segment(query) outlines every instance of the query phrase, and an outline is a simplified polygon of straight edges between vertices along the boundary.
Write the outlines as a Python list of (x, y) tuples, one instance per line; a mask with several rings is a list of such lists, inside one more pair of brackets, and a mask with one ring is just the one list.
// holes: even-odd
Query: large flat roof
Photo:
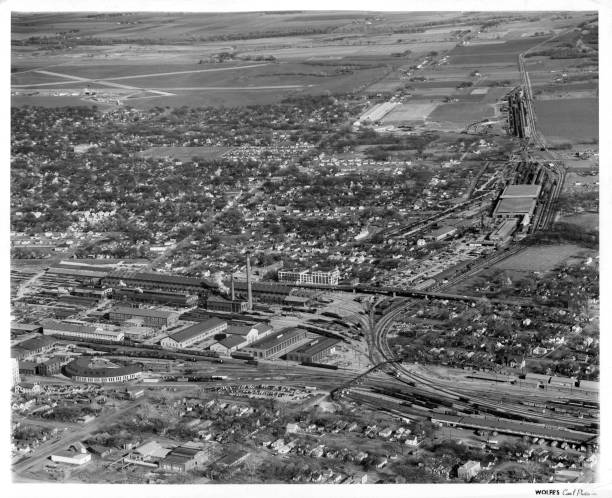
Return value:
[(144, 316), (160, 318), (167, 318), (178, 313), (175, 312), (162, 310), (141, 308), (137, 308), (122, 306), (114, 306), (108, 313), (113, 313), (130, 314), (136, 316)]
[(314, 355), (340, 342), (338, 339), (332, 338), (317, 338), (307, 343), (292, 351), (292, 353), (297, 353), (305, 355), (310, 356)]
[(531, 213), (535, 207), (536, 201), (535, 199), (527, 197), (519, 197), (515, 198), (504, 198), (500, 200), (495, 210), (495, 215), (510, 214), (522, 215)]
[(306, 333), (304, 329), (294, 328), (279, 332), (263, 338), (253, 343), (247, 347), (257, 349), (266, 350), (271, 348), (292, 337), (302, 334)]
[(156, 283), (162, 283), (176, 285), (188, 285), (198, 287), (218, 287), (212, 282), (205, 279), (175, 275), (169, 275), (157, 273), (140, 272), (136, 271), (119, 270), (108, 274), (108, 278), (114, 278), (128, 280)]
[(484, 418), (467, 416), (460, 416), (441, 414), (434, 414), (431, 421), (436, 421), (454, 424), (467, 427), (485, 427), (507, 433), (531, 435), (556, 440), (560, 440), (581, 443), (585, 443), (590, 441), (596, 439), (596, 435), (592, 434), (568, 430), (560, 428), (546, 427), (540, 424), (525, 422), (521, 422), (504, 419), (498, 419), (494, 417), (488, 417)]
[(501, 196), (502, 198), (523, 197), (537, 198), (541, 190), (541, 185), (529, 184), (517, 184), (515, 185), (508, 185), (504, 190)]
[(168, 337), (178, 342), (182, 342), (190, 339), (208, 331), (222, 324), (227, 323), (225, 321), (215, 317), (214, 317), (198, 323), (179, 331), (172, 334)]

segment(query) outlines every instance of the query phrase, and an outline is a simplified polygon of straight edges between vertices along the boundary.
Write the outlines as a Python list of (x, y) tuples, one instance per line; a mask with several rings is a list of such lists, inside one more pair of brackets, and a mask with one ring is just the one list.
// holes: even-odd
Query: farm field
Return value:
[(587, 140), (598, 139), (598, 101), (594, 98), (576, 99), (536, 100), (534, 104), (539, 126), (545, 137), (550, 139)]

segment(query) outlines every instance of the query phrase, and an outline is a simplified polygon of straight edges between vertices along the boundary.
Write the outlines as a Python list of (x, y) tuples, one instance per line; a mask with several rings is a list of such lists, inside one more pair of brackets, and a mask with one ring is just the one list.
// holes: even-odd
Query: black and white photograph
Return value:
[(6, 405), (11, 458), (3, 465), (15, 497), (36, 495), (85, 496), (103, 484), (104, 496), (156, 496), (164, 488), (167, 496), (264, 496), (272, 492), (353, 496), (494, 496), (570, 495), (612, 497), (612, 467), (602, 467), (604, 407), (604, 334), (600, 334), (600, 60), (609, 67), (609, 46), (599, 53), (600, 37), (612, 27), (598, 2), (555, 3), (504, 5), (493, 11), (458, 2), (436, 10), (437, 2), (376, 2), (336, 5), (251, 2), (182, 2), (126, 3), (108, 11), (102, 2), (8, 2), (5, 75), (10, 84), (5, 140), (5, 218), (7, 285), (5, 324), (10, 323), (10, 356)]

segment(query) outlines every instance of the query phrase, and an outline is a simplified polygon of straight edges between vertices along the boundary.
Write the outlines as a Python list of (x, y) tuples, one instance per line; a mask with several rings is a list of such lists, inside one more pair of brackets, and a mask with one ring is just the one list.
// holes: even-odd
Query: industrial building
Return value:
[(218, 287), (215, 283), (204, 279), (152, 273), (120, 270), (112, 272), (105, 276), (103, 283), (108, 286), (115, 288), (122, 287), (130, 287), (144, 289), (161, 290), (171, 292), (182, 292), (199, 295), (209, 289)]
[(42, 333), (42, 328), (40, 325), (23, 323), (11, 322), (10, 326), (10, 330), (11, 336), (15, 336), (32, 333)]
[(39, 363), (36, 367), (36, 374), (43, 376), (50, 376), (58, 374), (61, 372), (62, 364), (63, 363), (62, 358), (57, 356), (51, 358), (43, 363)]
[(529, 127), (527, 115), (527, 107), (525, 101), (525, 95), (523, 89), (519, 87), (512, 91), (508, 96), (508, 121), (509, 131), (511, 135), (521, 138), (525, 138), (529, 136)]
[(52, 319), (48, 319), (41, 322), (43, 326), (43, 334), (69, 339), (83, 339), (104, 340), (116, 342), (120, 342), (124, 340), (124, 333), (120, 331), (106, 329), (100, 326), (91, 325), (83, 323), (76, 323), (64, 322)]
[(280, 356), (303, 342), (309, 338), (309, 334), (304, 330), (295, 328), (282, 331), (271, 335), (255, 342), (242, 349), (242, 351), (252, 354), (255, 357), (265, 359)]
[(511, 235), (515, 232), (518, 225), (518, 219), (507, 219), (502, 221), (496, 229), (490, 234), (489, 239), (498, 243), (504, 243), (511, 239)]
[(161, 340), (161, 345), (166, 348), (177, 349), (186, 348), (190, 346), (222, 332), (226, 331), (228, 326), (227, 322), (218, 318), (214, 317), (181, 330)]
[(167, 328), (173, 326), (178, 322), (179, 314), (175, 312), (169, 311), (141, 308), (135, 308), (123, 306), (114, 306), (109, 312), (109, 320), (121, 323), (136, 318), (141, 318), (143, 322), (143, 325), (156, 328)]
[(233, 300), (227, 299), (221, 296), (214, 295), (210, 295), (207, 300), (206, 305), (206, 309), (212, 311), (218, 311), (232, 313), (239, 313), (248, 311), (248, 301), (238, 300)]
[(508, 218), (523, 217), (532, 217), (536, 207), (537, 199), (541, 191), (541, 185), (525, 184), (520, 184), (516, 185), (508, 185), (504, 190), (501, 195), (493, 214), (496, 217)]
[[(252, 295), (255, 300), (271, 304), (283, 304), (286, 298), (294, 288), (286, 285), (281, 285), (271, 282), (252, 282)], [(235, 280), (234, 283), (235, 294), (237, 298), (244, 299), (248, 297), (248, 289), (247, 282)]]
[(22, 342), (18, 345), (20, 349), (28, 351), (32, 354), (38, 354), (47, 352), (51, 350), (57, 342), (56, 340), (50, 337), (42, 336), (37, 336)]
[(86, 356), (82, 356), (77, 358), (64, 367), (64, 374), (78, 382), (101, 383), (105, 383), (124, 382), (140, 378), (142, 375), (143, 367), (136, 364), (113, 368), (107, 367), (101, 368), (97, 368), (90, 365), (91, 358)]
[(434, 414), (431, 419), (432, 422), (451, 426), (466, 427), (470, 429), (474, 429), (494, 431), (501, 433), (524, 436), (538, 437), (554, 441), (562, 441), (570, 443), (587, 444), (595, 444), (597, 436), (592, 434), (569, 430), (561, 428), (556, 428), (528, 422), (521, 422), (504, 419), (498, 419), (494, 417), (481, 418), (477, 417), (440, 414)]
[(278, 280), (281, 282), (286, 282), (304, 284), (334, 285), (338, 285), (340, 274), (339, 269), (331, 271), (292, 270), (279, 270), (278, 275)]
[(457, 233), (457, 228), (450, 226), (443, 226), (428, 233), (425, 237), (426, 240), (435, 241), (439, 241), (444, 239)]
[(232, 353), (249, 344), (245, 336), (229, 334), (223, 339), (214, 344), (210, 348), (210, 350), (217, 352), (222, 355), (227, 356)]
[(196, 307), (200, 298), (195, 294), (190, 294), (182, 292), (173, 292), (158, 290), (151, 290), (145, 291), (138, 289), (120, 287), (113, 290), (113, 298), (117, 300), (121, 300), (138, 303), (144, 303), (159, 304), (177, 307)]
[(201, 449), (188, 446), (185, 445), (172, 449), (168, 455), (159, 462), (159, 469), (168, 472), (172, 472), (185, 473), (197, 469), (210, 460), (211, 454), (210, 449), (205, 447)]
[(335, 345), (340, 341), (333, 338), (316, 338), (303, 345), (298, 348), (293, 350), (287, 354), (287, 359), (293, 361), (299, 362), (314, 363), (320, 362), (325, 356), (333, 352)]

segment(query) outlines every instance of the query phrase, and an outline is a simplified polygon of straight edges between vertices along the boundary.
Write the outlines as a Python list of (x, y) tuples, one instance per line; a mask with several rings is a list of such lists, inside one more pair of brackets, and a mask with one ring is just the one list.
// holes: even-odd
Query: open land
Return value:
[(12, 464), (15, 482), (193, 484), (216, 483), (577, 483), (590, 490), (599, 454), (599, 279), (598, 18), (594, 12), (301, 12), (220, 14), (138, 13), (13, 13), (11, 73), (11, 245)]

